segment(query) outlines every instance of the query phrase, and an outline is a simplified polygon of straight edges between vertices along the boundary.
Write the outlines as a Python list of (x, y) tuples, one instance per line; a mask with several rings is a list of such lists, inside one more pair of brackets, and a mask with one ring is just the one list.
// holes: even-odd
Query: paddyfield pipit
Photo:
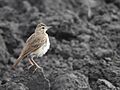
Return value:
[(24, 47), (23, 48), (18, 58), (12, 67), (14, 70), (15, 68), (20, 61), (27, 57), (29, 58), (29, 61), (32, 67), (34, 65), (36, 67), (35, 70), (38, 68), (39, 68), (43, 69), (34, 61), (34, 57), (42, 57), (48, 50), (50, 46), (49, 38), (47, 33), (46, 32), (50, 27), (47, 26), (43, 23), (39, 23), (41, 24), (38, 24), (35, 30), (35, 31), (27, 40)]

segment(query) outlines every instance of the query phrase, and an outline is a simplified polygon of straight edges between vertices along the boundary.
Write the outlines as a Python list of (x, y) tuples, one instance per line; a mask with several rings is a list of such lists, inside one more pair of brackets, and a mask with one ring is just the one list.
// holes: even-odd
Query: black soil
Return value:
[[(88, 10), (87, 6), (80, 2), (82, 0), (0, 0), (0, 90), (120, 90), (120, 0), (96, 0), (96, 2), (100, 4), (91, 8), (92, 13), (91, 17), (88, 17)], [(47, 31), (49, 35), (51, 45), (49, 50), (43, 57), (36, 59), (36, 62), (43, 68), (44, 72), (41, 72), (39, 69), (34, 73), (28, 70), (29, 65), (28, 58), (25, 59), (20, 62), (15, 71), (11, 69), (12, 64), (15, 62), (20, 53), (20, 52), (24, 45), (27, 38), (35, 31), (36, 25), (41, 22), (53, 27)]]

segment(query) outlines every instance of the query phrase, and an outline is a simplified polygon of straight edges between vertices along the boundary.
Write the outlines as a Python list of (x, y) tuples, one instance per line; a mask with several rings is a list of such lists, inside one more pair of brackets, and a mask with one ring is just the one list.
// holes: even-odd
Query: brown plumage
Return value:
[[(49, 39), (47, 34), (46, 31), (48, 28), (45, 24), (41, 23), (42, 24), (38, 24), (36, 28), (34, 33), (27, 39), (26, 43), (19, 56), (12, 68), (15, 69), (15, 68), (20, 61), (21, 60), (22, 60), (28, 56), (29, 54), (32, 58), (29, 59), (33, 59), (33, 58), (36, 54), (37, 58), (38, 56), (42, 57), (41, 56), (46, 53), (49, 48)], [(32, 60), (33, 64), (34, 64), (34, 63)]]

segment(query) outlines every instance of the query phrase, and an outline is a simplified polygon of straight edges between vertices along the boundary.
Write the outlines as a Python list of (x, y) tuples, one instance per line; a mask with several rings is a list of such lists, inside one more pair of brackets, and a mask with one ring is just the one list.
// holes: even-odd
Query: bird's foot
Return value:
[(28, 71), (29, 70), (35, 65), (31, 65), (28, 67)]
[(40, 67), (36, 67), (33, 72), (34, 74), (38, 68), (39, 69), (42, 71), (40, 72), (43, 72), (43, 68), (39, 66)]
[(43, 72), (43, 68), (39, 66), (34, 65), (30, 65), (28, 68), (29, 71), (32, 71), (32, 73), (35, 73), (38, 68), (39, 70), (40, 68), (41, 72)]

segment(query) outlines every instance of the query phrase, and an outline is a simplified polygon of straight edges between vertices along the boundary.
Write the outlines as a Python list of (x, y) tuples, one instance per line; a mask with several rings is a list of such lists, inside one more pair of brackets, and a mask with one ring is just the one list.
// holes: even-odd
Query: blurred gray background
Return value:
[(17, 74), (19, 80), (22, 71), (23, 73), (28, 65), (28, 59), (23, 60), (17, 67), (13, 75), (13, 71), (11, 70), (11, 66), (16, 60), (19, 55), (21, 50), (24, 45), (26, 40), (34, 31), (38, 23), (42, 22), (52, 27), (47, 33), (49, 34), (50, 40), (51, 45), (49, 50), (46, 55), (41, 58), (36, 59), (36, 61), (44, 70), (46, 77), (50, 82), (49, 83), (51, 86), (47, 89), (48, 84), (44, 84), (42, 88), (36, 89), (33, 90), (93, 90), (120, 90), (120, 0), (0, 0), (0, 81), (1, 85), (0, 86), (0, 90), (32, 90), (34, 89), (30, 89), (36, 87), (34, 85), (30, 87), (31, 83), (28, 84), (28, 80), (23, 83), (20, 81), (14, 82), (13, 77)]

